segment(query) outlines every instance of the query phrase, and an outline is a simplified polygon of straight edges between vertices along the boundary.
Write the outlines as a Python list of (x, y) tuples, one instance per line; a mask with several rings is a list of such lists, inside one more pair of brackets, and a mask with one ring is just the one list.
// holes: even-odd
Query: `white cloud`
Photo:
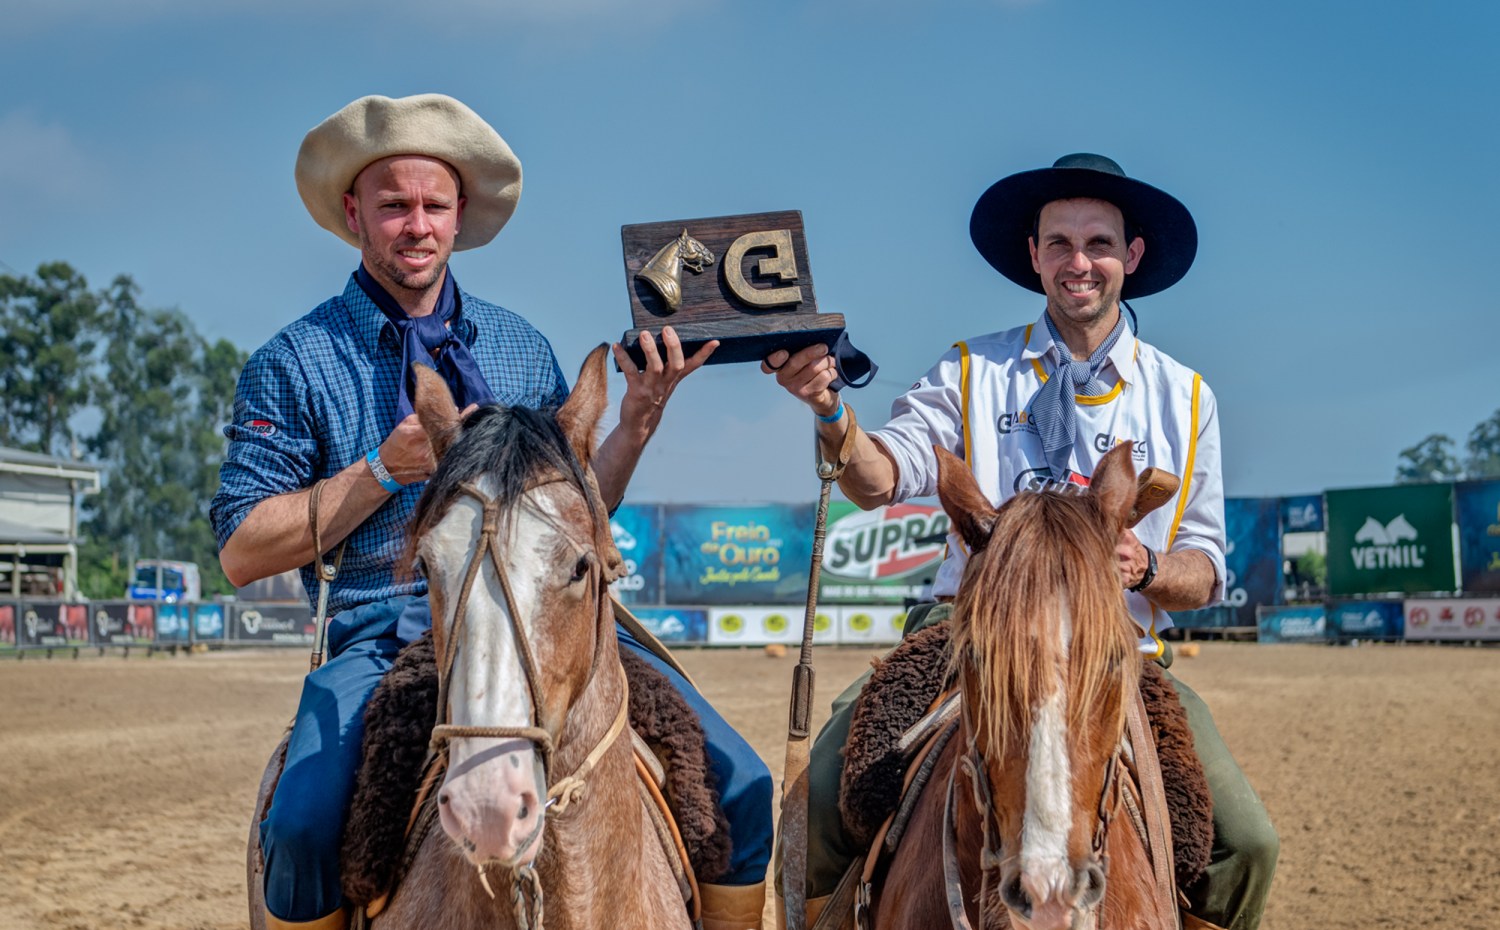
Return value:
[(84, 200), (101, 186), (102, 168), (73, 137), (67, 128), (59, 123), (42, 121), (28, 111), (20, 110), (0, 116), (0, 188), (44, 200), (55, 199), (72, 202)]

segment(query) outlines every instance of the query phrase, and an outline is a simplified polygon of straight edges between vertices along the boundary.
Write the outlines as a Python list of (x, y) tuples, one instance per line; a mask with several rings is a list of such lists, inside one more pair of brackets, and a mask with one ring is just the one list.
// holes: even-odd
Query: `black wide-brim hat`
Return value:
[(1045, 293), (1039, 277), (1032, 265), (1028, 244), (1038, 213), (1045, 204), (1056, 200), (1080, 198), (1099, 199), (1116, 205), (1124, 216), (1128, 236), (1142, 235), (1147, 247), (1135, 271), (1125, 277), (1120, 297), (1128, 299), (1155, 294), (1173, 285), (1188, 272), (1197, 251), (1197, 229), (1191, 215), (1181, 201), (1152, 186), (1127, 176), (1116, 162), (1101, 155), (1081, 153), (1060, 157), (1052, 167), (1016, 173), (993, 184), (978, 200), (971, 216), (970, 235), (980, 254), (1007, 279), (1034, 292)]

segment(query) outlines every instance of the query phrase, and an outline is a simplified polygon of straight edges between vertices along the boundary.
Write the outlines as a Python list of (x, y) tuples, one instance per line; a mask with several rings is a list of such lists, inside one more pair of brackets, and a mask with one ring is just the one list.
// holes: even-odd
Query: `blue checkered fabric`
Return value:
[[(255, 505), (269, 497), (304, 488), (361, 460), (387, 437), (395, 421), (402, 348), (394, 327), (351, 277), (343, 292), (280, 331), (248, 360), (238, 382), (232, 422), (224, 430), (229, 446), (209, 513), (221, 548)], [(548, 341), (520, 316), (459, 290), (460, 307), (451, 326), (471, 351), (500, 404), (538, 408), (558, 405), (567, 398), (568, 388)], [(397, 580), (393, 569), (423, 484), (415, 482), (393, 496), (349, 537), (339, 576), (330, 594), (330, 613), (394, 596), (426, 593), (425, 579)], [(317, 585), (310, 564), (300, 571), (311, 602)]]

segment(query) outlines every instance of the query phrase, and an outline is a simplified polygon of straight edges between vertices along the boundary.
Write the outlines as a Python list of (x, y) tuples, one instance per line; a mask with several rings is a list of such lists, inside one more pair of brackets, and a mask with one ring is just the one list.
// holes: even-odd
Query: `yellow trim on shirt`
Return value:
[(973, 467), (970, 416), (970, 406), (971, 392), (970, 381), (971, 369), (969, 349), (966, 342), (961, 341), (954, 344), (960, 351), (960, 360), (961, 416), (964, 459), (971, 471)]
[(1196, 450), (1199, 432), (1201, 374), (1194, 372), (1191, 400), (1191, 423), (1188, 450), (1179, 493), (1179, 498), (1172, 526), (1168, 538), (1167, 551), (1170, 551), (1185, 511), (1186, 502), (1188, 498), (1195, 466)]

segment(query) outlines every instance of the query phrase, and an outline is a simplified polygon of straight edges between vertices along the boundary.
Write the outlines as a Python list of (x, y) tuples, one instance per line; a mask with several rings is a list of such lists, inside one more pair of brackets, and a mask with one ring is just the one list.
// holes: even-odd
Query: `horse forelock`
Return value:
[(989, 757), (1019, 756), (1029, 746), (1036, 715), (1063, 683), (1068, 729), (1078, 735), (1103, 726), (1103, 740), (1114, 741), (1123, 729), (1123, 691), (1130, 678), (1133, 649), (1113, 548), (1097, 504), (1085, 495), (1045, 492), (1016, 495), (1000, 511), (988, 546), (973, 555), (955, 604), (952, 661), (974, 703), (969, 713)]

